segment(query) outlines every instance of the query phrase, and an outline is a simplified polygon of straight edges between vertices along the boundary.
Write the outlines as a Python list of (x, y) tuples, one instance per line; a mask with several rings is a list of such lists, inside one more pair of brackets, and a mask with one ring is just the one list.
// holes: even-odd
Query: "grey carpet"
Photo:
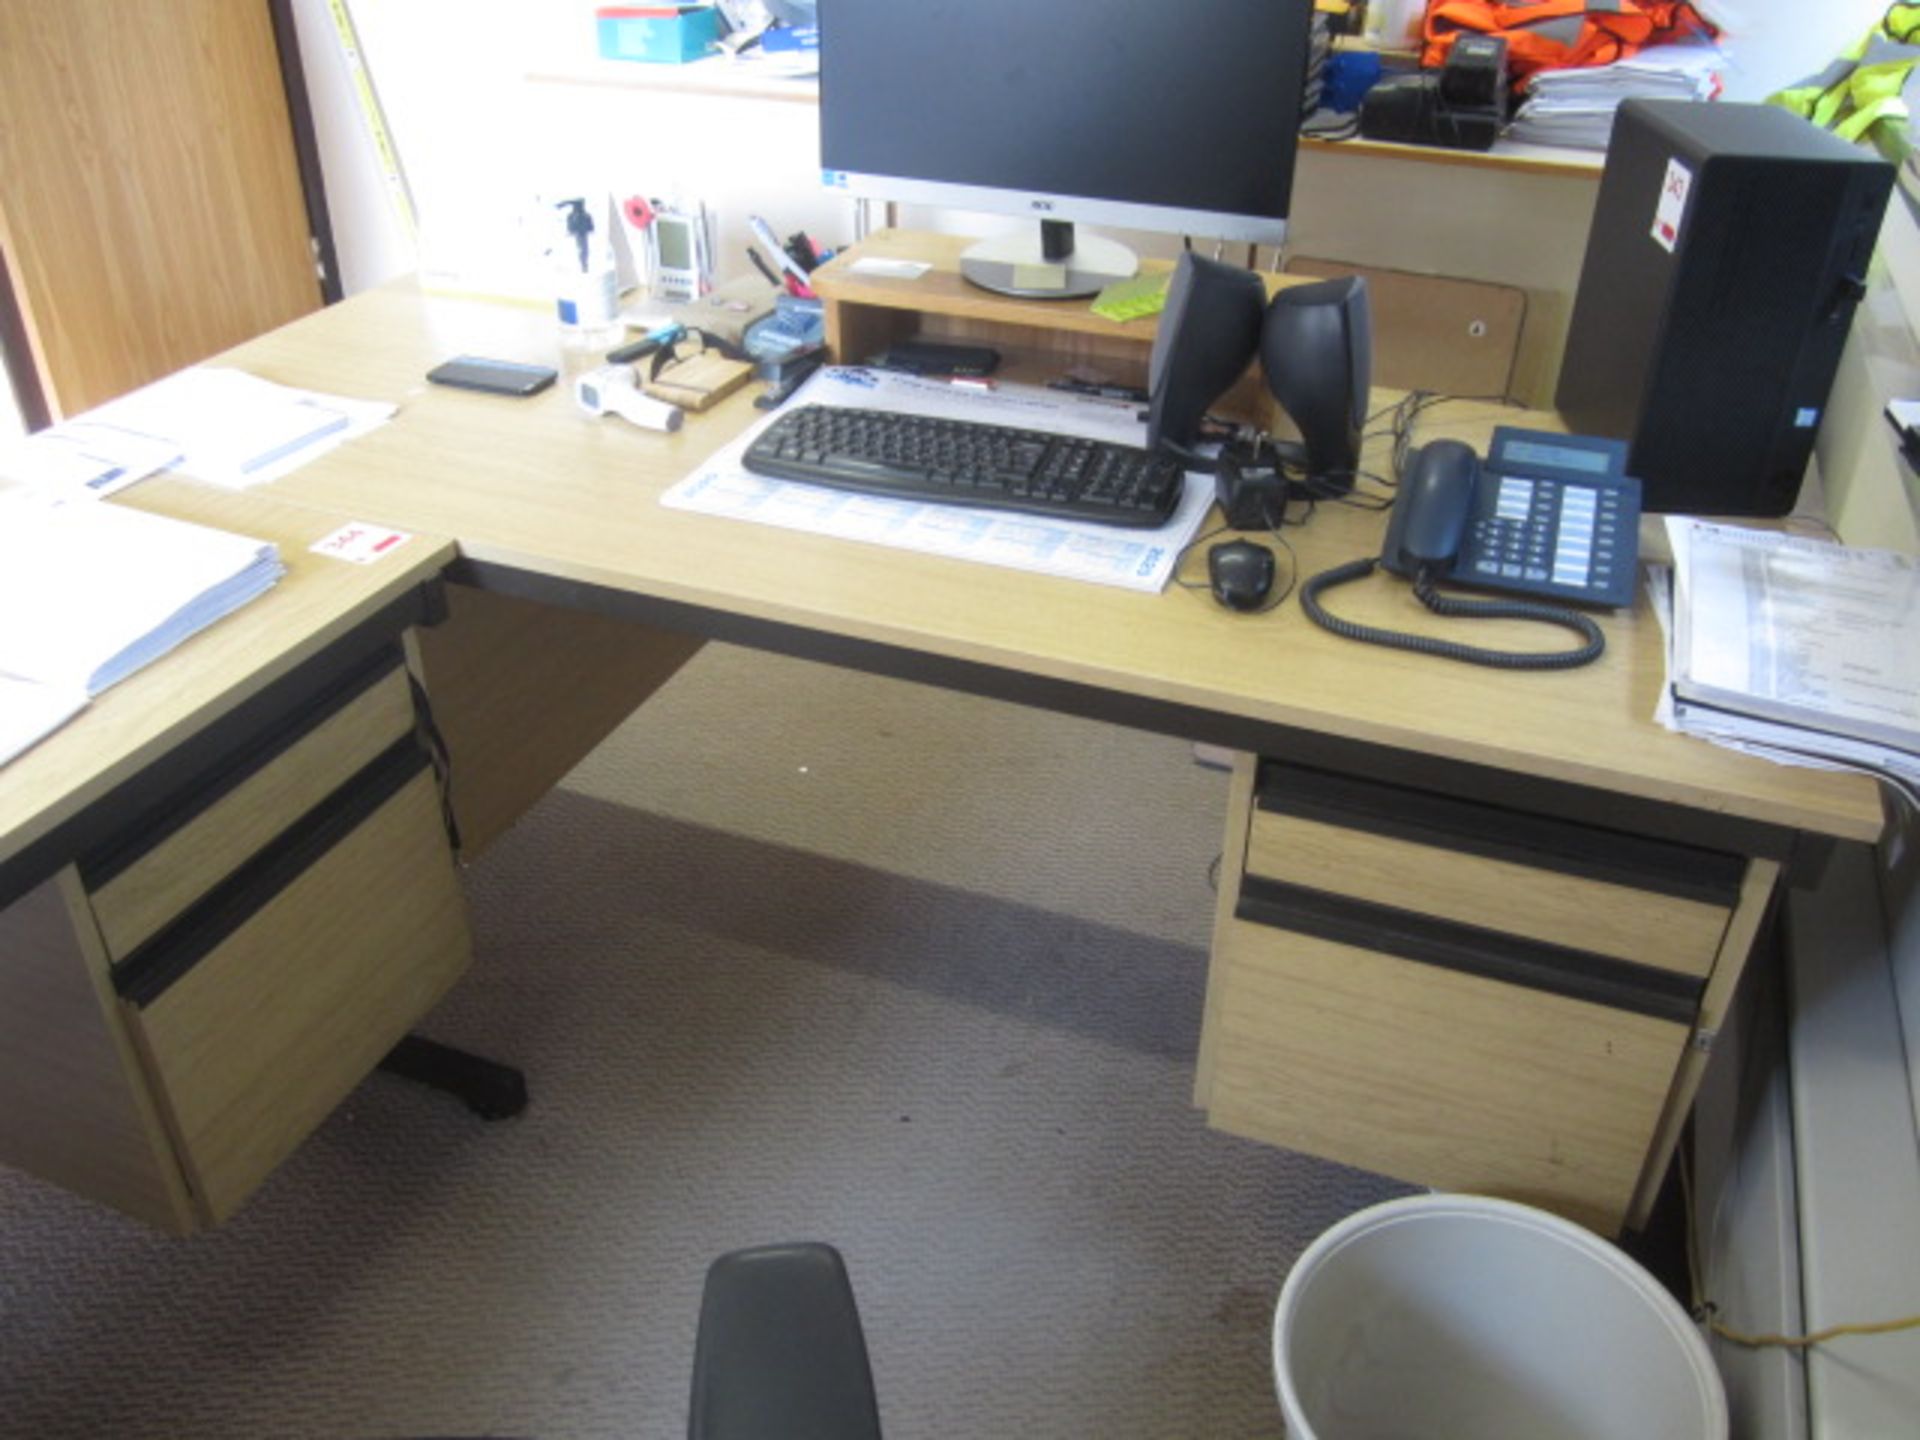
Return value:
[(1267, 1357), (1272, 1302), (1297, 1251), (1343, 1213), (1398, 1192), (1388, 1181), (1211, 1133), (1189, 1102), (1225, 779), (1195, 766), (1183, 743), (712, 645), (468, 874), (479, 955), (426, 1032), (524, 1065), (535, 1099), (521, 1119), (495, 1126), (390, 1077), (370, 1078), (231, 1223), (187, 1242), (168, 1240), (35, 1182), (0, 1171), (0, 1434), (39, 1437), (675, 1436), (681, 1434), (704, 1265), (732, 1246), (806, 1237), (832, 1241), (852, 1269), (889, 1437), (1236, 1437), (1280, 1434)]

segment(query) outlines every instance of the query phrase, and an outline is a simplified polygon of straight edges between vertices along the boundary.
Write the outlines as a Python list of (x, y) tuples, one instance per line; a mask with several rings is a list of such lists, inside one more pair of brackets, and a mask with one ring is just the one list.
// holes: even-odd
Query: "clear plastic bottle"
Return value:
[(565, 214), (566, 243), (555, 248), (557, 307), (563, 344), (571, 348), (603, 350), (619, 342), (625, 331), (620, 318), (616, 260), (609, 239), (600, 234), (585, 199), (570, 199), (556, 204)]

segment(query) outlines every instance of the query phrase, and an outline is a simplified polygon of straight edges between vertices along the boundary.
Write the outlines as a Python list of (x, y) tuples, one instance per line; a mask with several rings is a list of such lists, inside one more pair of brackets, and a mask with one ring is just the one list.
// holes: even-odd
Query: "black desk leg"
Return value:
[(524, 1109), (529, 1098), (525, 1078), (521, 1070), (415, 1034), (406, 1035), (379, 1063), (378, 1069), (453, 1095), (484, 1120), (499, 1120), (514, 1117)]

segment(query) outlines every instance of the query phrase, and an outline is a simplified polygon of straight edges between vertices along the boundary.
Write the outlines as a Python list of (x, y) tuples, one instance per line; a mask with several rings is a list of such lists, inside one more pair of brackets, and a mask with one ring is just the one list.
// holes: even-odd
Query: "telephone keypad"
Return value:
[(1637, 554), (1638, 484), (1624, 476), (1625, 446), (1616, 442), (1499, 428), (1487, 467), (1495, 483), (1481, 493), (1455, 569), (1456, 578), (1611, 604), (1629, 604)]

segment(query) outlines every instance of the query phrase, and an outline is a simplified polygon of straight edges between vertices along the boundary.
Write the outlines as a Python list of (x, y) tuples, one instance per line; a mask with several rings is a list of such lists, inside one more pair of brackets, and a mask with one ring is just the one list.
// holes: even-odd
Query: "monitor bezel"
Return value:
[[(820, 16), (823, 55), (819, 90), (822, 183), (827, 189), (857, 199), (885, 201), (1041, 221), (1051, 221), (1230, 242), (1280, 246), (1285, 244), (1298, 174), (1298, 121), (1287, 131), (1293, 144), (1271, 160), (1286, 171), (1275, 214), (1111, 198), (1070, 190), (1038, 190), (833, 166), (826, 152), (827, 115), (833, 103), (829, 81), (834, 12), (828, 0)], [(1297, 105), (1306, 92), (1313, 57), (1311, 0), (1266, 0), (1266, 4), (1298, 10), (1302, 36), (1299, 74), (1288, 81), (1275, 72), (1272, 89), (1281, 96), (1291, 92)], [(1193, 16), (1195, 27), (1207, 23), (1204, 15)]]
[(1099, 199), (1069, 194), (1052, 194), (823, 168), (822, 181), (827, 188), (854, 198), (920, 205), (1039, 221), (1051, 220), (1171, 235), (1191, 235), (1226, 241), (1278, 246), (1286, 243), (1289, 217), (1260, 216)]

